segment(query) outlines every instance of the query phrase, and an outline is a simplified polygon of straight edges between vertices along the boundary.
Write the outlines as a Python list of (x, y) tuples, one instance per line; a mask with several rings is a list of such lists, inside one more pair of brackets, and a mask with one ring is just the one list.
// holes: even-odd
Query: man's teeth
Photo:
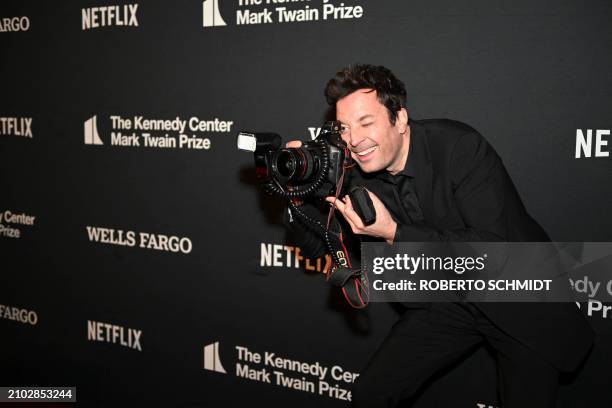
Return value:
[(376, 146), (374, 146), (370, 148), (360, 152), (356, 152), (357, 155), (362, 156), (363, 156), (373, 151), (378, 147)]

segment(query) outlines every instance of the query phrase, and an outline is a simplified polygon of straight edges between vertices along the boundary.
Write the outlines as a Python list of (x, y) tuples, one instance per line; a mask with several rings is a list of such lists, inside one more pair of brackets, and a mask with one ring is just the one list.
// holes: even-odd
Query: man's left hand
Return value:
[(389, 244), (393, 243), (397, 227), (397, 223), (393, 219), (386, 207), (378, 197), (369, 191), (367, 191), (373, 203), (376, 213), (376, 222), (368, 226), (364, 225), (362, 220), (353, 208), (348, 194), (343, 199), (332, 197), (326, 197), (327, 202), (334, 203), (337, 210), (341, 212), (344, 217), (351, 227), (353, 233), (378, 237), (385, 239)]

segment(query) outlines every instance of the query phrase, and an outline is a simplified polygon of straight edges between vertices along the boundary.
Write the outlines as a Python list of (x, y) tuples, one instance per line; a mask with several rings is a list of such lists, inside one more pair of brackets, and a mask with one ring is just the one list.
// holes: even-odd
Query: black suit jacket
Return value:
[[(455, 241), (474, 242), (504, 241), (511, 242), (544, 242), (550, 240), (545, 231), (527, 212), (499, 156), (486, 140), (470, 126), (456, 121), (441, 119), (410, 120), (411, 144), (408, 160), (412, 161), (415, 175), (415, 188), (424, 216), (424, 223), (412, 224), (402, 205), (396, 189), (391, 184), (382, 182), (376, 174), (367, 174), (355, 169), (349, 179), (349, 185), (363, 185), (381, 199), (398, 224), (395, 240), (401, 242)], [(498, 327), (533, 349), (562, 371), (571, 371), (582, 361), (592, 345), (594, 334), (585, 318), (574, 303), (483, 303), (476, 304)], [(320, 255), (324, 247), (318, 238), (311, 234), (301, 234), (300, 243), (307, 254)], [(411, 306), (428, 307), (424, 303)]]

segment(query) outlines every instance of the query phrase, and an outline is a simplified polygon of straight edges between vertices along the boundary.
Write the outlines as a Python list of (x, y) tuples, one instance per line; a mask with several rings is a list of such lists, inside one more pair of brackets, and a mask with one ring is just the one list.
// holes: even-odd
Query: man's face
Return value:
[(405, 135), (407, 128), (407, 114), (405, 109), (399, 110), (395, 125), (391, 124), (386, 107), (378, 101), (376, 91), (368, 89), (360, 89), (337, 101), (336, 106), (336, 118), (344, 125), (346, 130), (342, 132), (342, 137), (351, 151), (351, 155), (364, 172), (373, 172), (385, 170), (395, 173), (403, 169), (408, 147), (408, 139)]

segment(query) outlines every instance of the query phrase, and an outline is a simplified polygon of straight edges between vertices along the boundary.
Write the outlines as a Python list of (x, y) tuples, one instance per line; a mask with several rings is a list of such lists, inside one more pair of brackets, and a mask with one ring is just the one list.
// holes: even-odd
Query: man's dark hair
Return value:
[(377, 98), (387, 109), (391, 124), (395, 124), (397, 117), (397, 111), (406, 106), (406, 91), (403, 82), (396, 78), (390, 70), (383, 66), (377, 66), (365, 64), (353, 64), (336, 73), (334, 77), (328, 81), (324, 94), (329, 105), (334, 106), (337, 101), (354, 92), (361, 89), (371, 89), (377, 91)]

